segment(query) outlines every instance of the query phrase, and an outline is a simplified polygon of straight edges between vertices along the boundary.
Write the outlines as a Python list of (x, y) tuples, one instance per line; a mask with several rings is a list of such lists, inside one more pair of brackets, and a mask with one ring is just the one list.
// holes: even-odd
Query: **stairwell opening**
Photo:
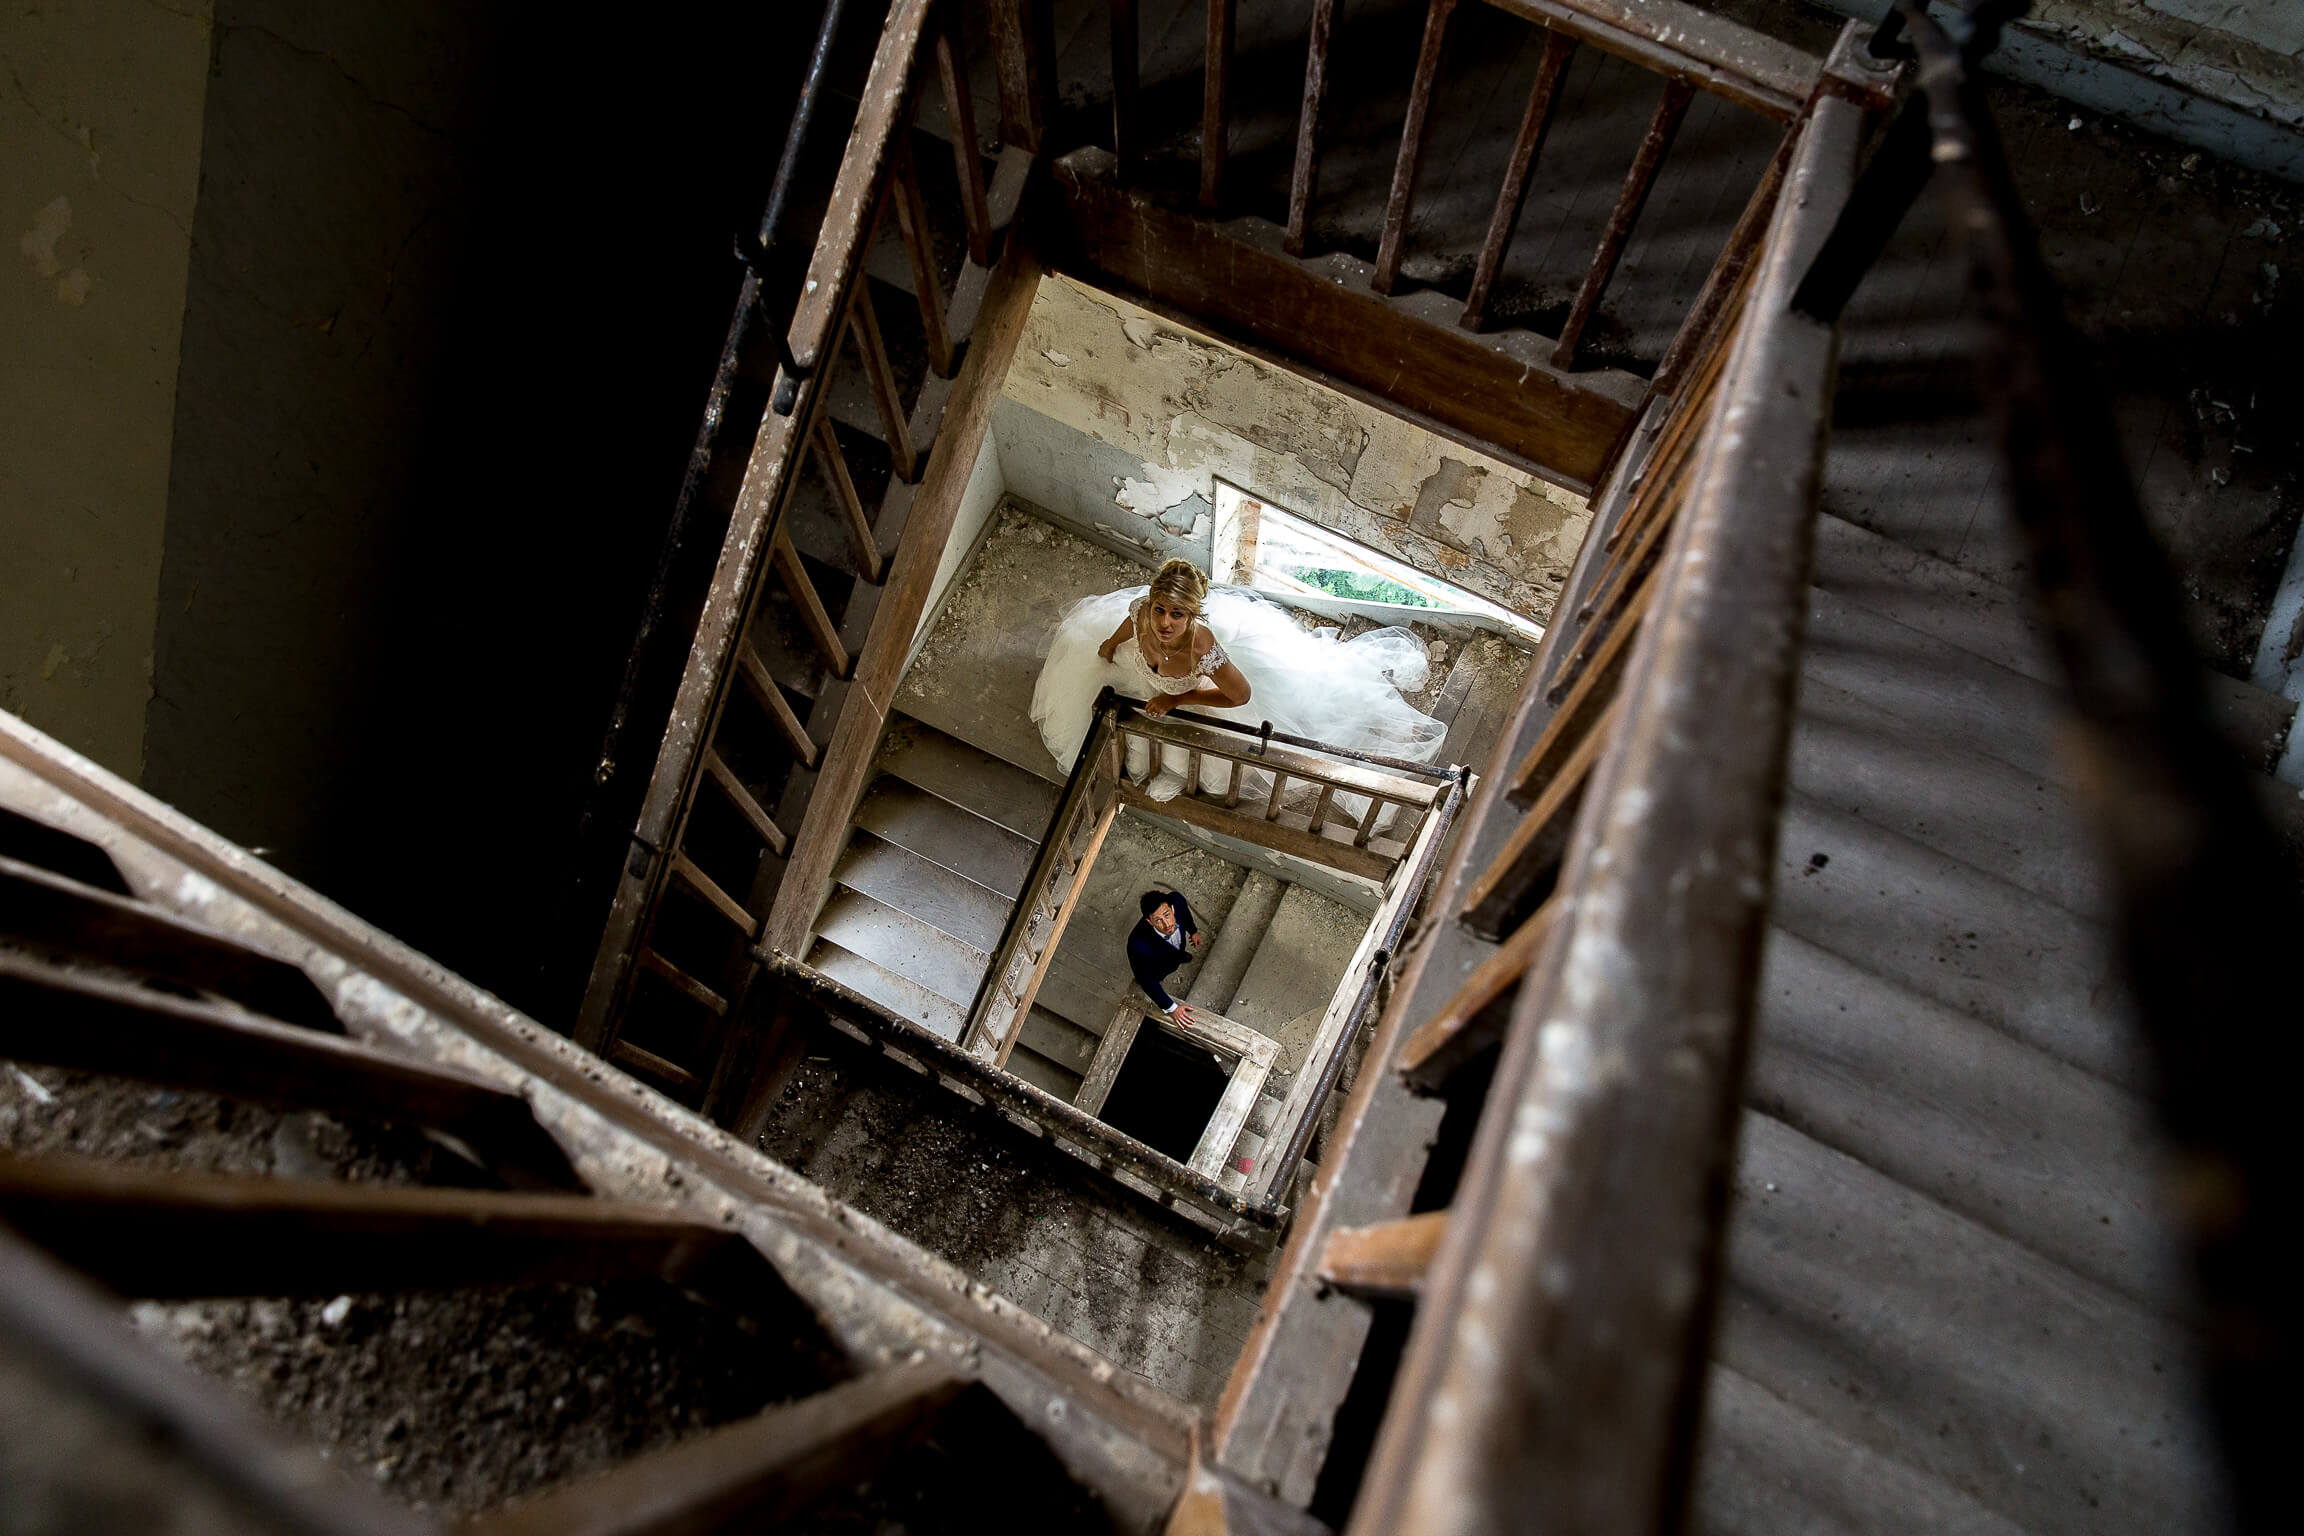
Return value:
[(1190, 1159), (1232, 1075), (1211, 1053), (1156, 1028), (1139, 1032), (1106, 1099), (1101, 1116), (1107, 1125), (1181, 1162)]

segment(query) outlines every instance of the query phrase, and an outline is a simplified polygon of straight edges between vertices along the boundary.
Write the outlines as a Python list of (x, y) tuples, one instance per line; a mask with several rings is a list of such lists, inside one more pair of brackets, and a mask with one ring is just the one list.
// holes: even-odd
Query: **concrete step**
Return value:
[(1263, 871), (1251, 871), (1237, 894), (1221, 928), (1211, 937), (1188, 1000), (1221, 1013), (1228, 1013), (1286, 889), (1280, 880)]
[(917, 918), (857, 892), (843, 889), (835, 892), (818, 921), (818, 935), (946, 1000), (964, 1011), (972, 1002), (988, 958), (986, 954), (941, 932)]
[(837, 883), (918, 918), (940, 931), (987, 955), (996, 948), (1013, 902), (898, 845), (858, 829), (834, 870)]
[(2103, 918), (2107, 897), (2088, 829), (2063, 785), (1992, 757), (1948, 744), (1921, 728), (1816, 678), (1803, 684), (1792, 742), (1790, 781), (1796, 792), (1919, 842), (2085, 916)]
[(965, 1025), (966, 1007), (948, 1000), (866, 958), (821, 937), (813, 944), (807, 964), (943, 1039), (957, 1041)]
[(1295, 1073), (1303, 1067), (1319, 1024), (1367, 927), (1365, 918), (1299, 885), (1286, 886), (1226, 1013), (1237, 1022), (1278, 1041), (1282, 1049), (1273, 1069), (1276, 1076)]
[(866, 795), (853, 824), (1012, 902), (1018, 897), (1037, 850), (1035, 842), (959, 808), (894, 776), (883, 775)]
[(1746, 1098), (1751, 1106), (2007, 1238), (2149, 1307), (2172, 1312), (2184, 1305), (2181, 1266), (2160, 1215), (2158, 1135), (2149, 1107), (2134, 1095), (2047, 1056), (1996, 1029), (1887, 981), (1780, 928), (1770, 933), (1760, 989), (1758, 1033)]
[(1036, 1054), (1073, 1075), (1075, 1090), (1090, 1064), (1100, 1037), (1037, 1003), (1028, 1014), (1018, 1040), (1019, 1049), (1028, 1048)]
[(1091, 964), (1080, 948), (1071, 944), (1069, 932), (1035, 998), (1035, 1006), (1100, 1040), (1130, 980), (1124, 963), (1099, 967)]
[(1818, 1419), (1796, 1409), (1736, 1371), (1715, 1364), (1709, 1376), (1702, 1442), (1690, 1528), (1704, 1536), (1838, 1536), (1859, 1530), (1871, 1536), (2024, 1536), (2025, 1529), (1934, 1477), (1847, 1439)]
[(1068, 1104), (1078, 1094), (1082, 1076), (1020, 1042), (1011, 1052), (1006, 1070)]
[(1788, 796), (1778, 855), (1773, 917), (1780, 927), (1860, 967), (1989, 1024), (2069, 1065), (2133, 1089), (2144, 1080), (2140, 1055), (2123, 1013), (2124, 992), (2115, 978), (2109, 935), (2093, 922), (1938, 851), (1795, 792)]
[(1060, 787), (954, 738), (921, 721), (900, 715), (881, 747), (881, 769), (1037, 845), (1044, 837), (1061, 796)]
[(1981, 1227), (1763, 1114), (1744, 1116), (1716, 1360), (1849, 1441), (1963, 1492), (2013, 1523), (2048, 1536), (2113, 1529), (2174, 1533), (2216, 1527), (2217, 1472), (2189, 1373), (2195, 1345), (2169, 1320)]

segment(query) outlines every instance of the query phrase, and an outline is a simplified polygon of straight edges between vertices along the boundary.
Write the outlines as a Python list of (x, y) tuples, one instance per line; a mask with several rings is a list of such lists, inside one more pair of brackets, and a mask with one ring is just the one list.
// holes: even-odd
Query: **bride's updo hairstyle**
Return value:
[(1180, 558), (1165, 561), (1150, 584), (1149, 598), (1174, 610), (1183, 610), (1197, 616), (1203, 610), (1209, 586), (1208, 578), (1189, 561)]

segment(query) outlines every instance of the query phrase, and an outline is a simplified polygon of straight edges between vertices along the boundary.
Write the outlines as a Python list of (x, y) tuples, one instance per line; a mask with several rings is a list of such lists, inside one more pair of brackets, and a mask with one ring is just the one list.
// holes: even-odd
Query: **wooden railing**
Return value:
[[(786, 862), (820, 852), (794, 822), (835, 765), (841, 733), (878, 735), (904, 647), (919, 616), (957, 499), (944, 403), (974, 393), (953, 378), (981, 321), (1003, 319), (1019, 283), (992, 270), (1000, 230), (1012, 216), (1030, 160), (1011, 150), (988, 188), (962, 63), (957, 0), (895, 0), (887, 17), (788, 329), (779, 340), (772, 405), (762, 411), (730, 519), (599, 944), (574, 1037), (690, 1099), (704, 1095), (732, 1014), (752, 976)], [(914, 142), (915, 77), (932, 72), (952, 138), (966, 261), (949, 292), (938, 267)], [(908, 411), (863, 266), (884, 221), (899, 233), (913, 285), (930, 376)], [(829, 412), (842, 347), (852, 348), (874, 406), (892, 477), (876, 516), (867, 511), (852, 461)], [(811, 466), (825, 478), (853, 589), (835, 602), (805, 559), (788, 518), (796, 487)], [(645, 975), (696, 1021), (686, 1062), (623, 1038), (636, 980)], [(760, 613), (781, 600), (827, 681), (813, 707), (774, 673), (755, 636)], [(660, 929), (673, 893), (721, 925), (721, 941), (690, 939), (676, 958)], [(717, 801), (712, 832), (698, 830), (697, 810)]]

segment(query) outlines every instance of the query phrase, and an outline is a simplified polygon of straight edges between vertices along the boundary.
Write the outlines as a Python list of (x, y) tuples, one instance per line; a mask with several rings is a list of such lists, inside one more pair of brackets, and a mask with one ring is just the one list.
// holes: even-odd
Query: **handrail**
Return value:
[(1811, 102), (1701, 450), (1695, 481), (1656, 578), (1663, 586), (1623, 681), (1622, 721), (1595, 768), (1560, 881), (1568, 900), (1540, 972), (1524, 981), (1469, 1164), (1456, 1195), (1351, 1530), (1465, 1533), (1527, 1529), (1530, 1488), (1541, 1488), (1546, 1528), (1632, 1533), (1676, 1526), (1686, 1498), (1724, 1214), (1720, 1193), (1733, 1150), (1798, 672), (1798, 644), (1836, 345), (1833, 327), (1789, 311), (1790, 293), (1849, 190), (1865, 112), (1855, 103), (1821, 91)]

